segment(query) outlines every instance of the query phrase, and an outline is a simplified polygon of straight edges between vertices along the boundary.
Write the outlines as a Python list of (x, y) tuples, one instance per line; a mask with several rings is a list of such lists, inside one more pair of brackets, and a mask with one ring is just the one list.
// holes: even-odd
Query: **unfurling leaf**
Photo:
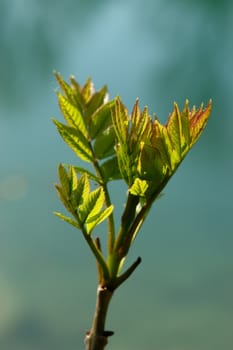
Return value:
[(113, 123), (118, 141), (121, 145), (127, 146), (128, 136), (129, 136), (128, 132), (129, 120), (128, 112), (126, 108), (121, 101), (119, 97), (118, 99), (117, 97), (115, 107), (112, 113), (112, 117)]
[(133, 184), (130, 188), (129, 191), (132, 195), (142, 197), (144, 197), (149, 186), (146, 180), (141, 180), (140, 178), (136, 178)]
[(202, 104), (199, 109), (196, 112), (194, 107), (189, 113), (190, 127), (191, 142), (191, 146), (196, 142), (204, 129), (206, 125), (209, 118), (212, 107), (212, 100), (210, 100), (210, 101), (206, 108), (204, 110)]
[(148, 193), (157, 193), (156, 188), (160, 189), (161, 184), (166, 184), (168, 180), (174, 173), (186, 155), (200, 135), (206, 124), (210, 114), (211, 108), (211, 101), (205, 110), (201, 107), (196, 111), (194, 107), (190, 112), (187, 100), (183, 111), (180, 111), (176, 103), (174, 105), (174, 109), (170, 116), (166, 125), (162, 125), (156, 117), (153, 122), (146, 108), (141, 113), (137, 100), (134, 106), (131, 116), (129, 116), (127, 110), (118, 97), (112, 117), (113, 123), (117, 139), (117, 143), (115, 147), (120, 173), (127, 183), (131, 191), (135, 190), (136, 179), (147, 180), (150, 182)]
[(162, 181), (166, 174), (167, 168), (165, 164), (164, 166), (163, 160), (159, 151), (149, 145), (142, 143), (141, 145), (141, 149), (138, 164), (138, 173), (141, 179), (145, 179), (152, 182), (155, 186), (159, 185)]

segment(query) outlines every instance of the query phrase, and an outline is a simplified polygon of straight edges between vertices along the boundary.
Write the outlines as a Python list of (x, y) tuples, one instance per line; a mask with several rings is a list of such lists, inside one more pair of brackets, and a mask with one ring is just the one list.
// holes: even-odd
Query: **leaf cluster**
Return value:
[[(174, 103), (174, 109), (170, 115), (166, 124), (162, 125), (156, 117), (152, 118), (146, 107), (141, 111), (137, 99), (130, 115), (119, 97), (109, 102), (106, 85), (96, 92), (90, 79), (81, 87), (73, 76), (69, 84), (64, 81), (60, 74), (55, 74), (62, 92), (57, 92), (58, 101), (65, 123), (52, 119), (58, 131), (65, 142), (82, 161), (92, 164), (93, 171), (86, 170), (85, 167), (59, 165), (58, 171), (60, 183), (55, 186), (61, 200), (71, 217), (55, 212), (57, 216), (80, 230), (85, 238), (97, 261), (100, 283), (114, 289), (120, 285), (134, 270), (140, 262), (140, 258), (122, 273), (122, 267), (128, 252), (153, 203), (157, 198), (188, 152), (200, 136), (210, 115), (212, 104), (211, 100), (205, 109), (202, 104), (198, 110), (194, 107), (190, 110), (187, 100), (182, 111)], [(123, 179), (128, 187), (126, 202), (119, 229), (116, 235), (114, 220), (114, 209), (108, 188), (109, 180)], [(103, 255), (99, 238), (94, 238), (92, 233), (96, 226), (106, 220), (108, 224), (108, 243), (107, 258)], [(93, 181), (96, 187), (92, 190)]]
[[(95, 163), (100, 160), (101, 162), (99, 171), (102, 175), (105, 182), (121, 177), (117, 164), (117, 160), (114, 149), (115, 141), (115, 132), (113, 127), (111, 115), (115, 105), (115, 101), (108, 101), (108, 95), (106, 86), (102, 87), (99, 91), (95, 92), (93, 82), (89, 78), (83, 87), (78, 84), (74, 77), (71, 77), (71, 85), (67, 84), (62, 78), (60, 74), (56, 73), (57, 80), (63, 93), (57, 92), (59, 106), (65, 120), (66, 124), (60, 122), (55, 119), (53, 121), (57, 128), (61, 136), (68, 146), (73, 150), (77, 157), (88, 163)], [(102, 180), (100, 174), (89, 173), (88, 175), (100, 183)], [(78, 172), (86, 173), (86, 169), (76, 168)]]
[(108, 206), (107, 208), (103, 209), (105, 199), (103, 187), (99, 187), (91, 192), (90, 184), (87, 174), (83, 174), (78, 180), (77, 174), (73, 166), (69, 166), (68, 171), (65, 168), (61, 163), (58, 168), (60, 185), (55, 185), (60, 198), (66, 208), (73, 216), (75, 220), (60, 213), (54, 213), (59, 217), (70, 224), (90, 235), (95, 227), (107, 218), (113, 212), (113, 205)]

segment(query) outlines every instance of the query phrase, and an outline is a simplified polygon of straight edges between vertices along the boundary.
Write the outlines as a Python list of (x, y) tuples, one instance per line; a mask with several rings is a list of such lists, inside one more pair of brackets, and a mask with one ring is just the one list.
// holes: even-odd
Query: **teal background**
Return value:
[[(176, 100), (182, 108), (187, 97), (192, 105), (213, 100), (213, 111), (206, 130), (166, 188), (165, 194), (154, 206), (130, 254), (128, 263), (141, 256), (143, 262), (132, 277), (116, 294), (111, 305), (107, 328), (115, 331), (115, 336), (110, 339), (109, 350), (216, 350), (233, 348), (233, 206), (232, 202), (233, 192), (233, 111), (232, 106), (233, 94), (233, 1), (132, 0), (110, 1), (0, 0), (0, 283), (0, 346), (2, 350), (83, 349), (83, 335), (90, 326), (95, 302), (96, 276), (95, 263), (80, 234), (51, 214), (55, 210), (63, 210), (52, 185), (57, 181), (57, 163), (62, 162), (80, 164), (58, 135), (51, 121), (52, 115), (61, 120), (54, 91), (58, 87), (52, 73), (54, 69), (61, 72), (66, 80), (73, 73), (81, 84), (91, 75), (97, 89), (107, 82), (111, 98), (119, 93), (130, 110), (137, 96), (141, 106), (148, 105), (151, 113), (155, 112), (164, 123)], [(111, 188), (118, 210), (122, 209), (126, 188), (116, 181)], [(100, 236), (105, 234), (102, 228)]]

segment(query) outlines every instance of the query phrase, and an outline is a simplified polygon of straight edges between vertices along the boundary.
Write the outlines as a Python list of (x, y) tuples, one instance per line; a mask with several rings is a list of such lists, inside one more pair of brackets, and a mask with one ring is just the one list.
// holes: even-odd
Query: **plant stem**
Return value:
[[(111, 205), (112, 204), (111, 201), (107, 185), (106, 180), (105, 180), (100, 166), (98, 161), (96, 157), (92, 146), (90, 142), (90, 146), (93, 156), (93, 165), (97, 175), (98, 176), (101, 178), (102, 184), (101, 184), (103, 188), (105, 196), (105, 203), (107, 207)], [(115, 240), (115, 229), (114, 216), (112, 212), (107, 219), (108, 223), (108, 253), (111, 255)]]
[(91, 329), (86, 335), (85, 340), (85, 344), (86, 350), (103, 350), (107, 344), (107, 338), (114, 333), (110, 331), (105, 331), (105, 324), (109, 303), (113, 295), (113, 291), (102, 285), (98, 285), (97, 292), (96, 306), (94, 315)]

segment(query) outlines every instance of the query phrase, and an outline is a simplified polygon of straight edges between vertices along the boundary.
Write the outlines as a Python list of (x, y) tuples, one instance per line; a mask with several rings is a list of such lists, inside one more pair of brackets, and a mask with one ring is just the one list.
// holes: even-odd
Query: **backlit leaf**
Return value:
[(75, 127), (76, 128), (82, 133), (85, 138), (87, 138), (87, 130), (81, 112), (62, 95), (58, 92), (59, 107), (60, 106), (61, 111), (69, 126)]
[(130, 187), (129, 191), (132, 195), (137, 196), (144, 197), (147, 190), (149, 186), (146, 180), (141, 180), (140, 178), (136, 178), (132, 186)]
[(91, 233), (95, 227), (105, 220), (113, 211), (114, 207), (115, 206), (111, 205), (99, 213), (94, 216), (89, 217), (86, 222), (87, 233), (90, 234), (92, 234)]
[(86, 82), (82, 88), (81, 91), (82, 96), (85, 104), (87, 104), (90, 100), (95, 91), (94, 89), (94, 85), (90, 78), (88, 78)]
[(130, 136), (130, 141), (133, 147), (132, 148), (136, 146), (136, 151), (138, 150), (140, 146), (140, 142), (145, 141), (150, 135), (151, 128), (152, 124), (151, 118), (148, 114), (148, 110), (146, 107), (141, 113), (138, 105), (138, 101), (137, 99), (132, 112), (132, 118), (131, 116), (132, 122), (132, 126)]
[(127, 110), (119, 98), (116, 99), (115, 108), (113, 109), (112, 116), (113, 124), (114, 126), (118, 141), (123, 145), (128, 141), (128, 132), (129, 118)]
[(86, 112), (87, 118), (91, 117), (99, 108), (107, 102), (107, 87), (105, 86), (98, 91), (93, 94), (87, 104), (86, 108)]
[(89, 143), (79, 130), (76, 129), (72, 127), (67, 126), (61, 123), (54, 119), (53, 120), (53, 121), (63, 139), (67, 144), (75, 153), (77, 156), (84, 160), (88, 162), (92, 162), (93, 158)]
[(179, 160), (181, 159), (182, 136), (182, 128), (180, 112), (177, 105), (175, 103), (174, 109), (170, 116), (169, 117), (166, 127), (167, 133), (168, 133), (169, 141), (171, 141), (172, 146), (172, 150), (176, 152)]
[(70, 202), (66, 195), (63, 191), (61, 187), (58, 185), (56, 184), (54, 185), (58, 195), (61, 201), (65, 207), (69, 212), (72, 212), (72, 207)]
[(192, 141), (191, 145), (193, 145), (197, 140), (201, 134), (206, 125), (207, 122), (212, 108), (212, 102), (210, 99), (210, 101), (206, 108), (204, 110), (202, 104), (199, 109), (196, 112), (194, 108), (190, 113), (190, 136), (191, 134)]
[(112, 112), (115, 105), (115, 101), (110, 101), (102, 106), (102, 107), (96, 110), (92, 115), (90, 121), (90, 135), (92, 139), (94, 139), (99, 135), (111, 125), (112, 125)]
[(75, 166), (74, 167), (75, 171), (78, 173), (82, 174), (86, 174), (88, 177), (89, 178), (97, 182), (98, 183), (102, 182), (100, 181), (102, 180), (95, 175), (86, 169), (81, 167)]
[(88, 179), (88, 177), (86, 173), (84, 173), (80, 178), (78, 182), (77, 190), (76, 191), (76, 195), (79, 199), (79, 203), (77, 204), (82, 204), (82, 203), (87, 201), (89, 197), (90, 191), (90, 183)]
[(87, 220), (89, 218), (96, 215), (98, 213), (99, 213), (102, 208), (104, 201), (104, 193), (102, 187), (100, 187), (93, 191), (92, 191), (79, 208), (79, 215), (81, 222), (85, 223)]
[[(189, 114), (188, 100), (186, 100), (184, 111), (180, 112), (182, 127), (182, 132), (183, 140), (181, 150), (182, 154), (182, 158), (186, 153), (191, 143), (190, 129)], [(178, 109), (178, 106), (177, 107)]]
[(64, 221), (77, 228), (80, 229), (80, 226), (77, 221), (76, 221), (71, 218), (64, 215), (58, 212), (54, 212), (55, 215)]
[(118, 165), (122, 178), (124, 178), (127, 183), (127, 184), (131, 185), (133, 181), (134, 170), (132, 166), (132, 160), (129, 154), (128, 154), (126, 145), (118, 144), (115, 147), (116, 153), (117, 155)]
[(59, 178), (61, 185), (62, 191), (66, 198), (69, 198), (71, 192), (70, 183), (66, 170), (61, 163), (60, 165), (59, 163), (58, 170)]
[(83, 108), (84, 104), (85, 104), (82, 96), (81, 89), (82, 89), (78, 82), (76, 80), (74, 76), (71, 76), (70, 78), (71, 84), (71, 88), (73, 93), (73, 97), (75, 102), (75, 104), (74, 104), (78, 109), (79, 110), (83, 112)]
[(77, 190), (78, 182), (78, 180), (75, 168), (76, 167), (70, 166), (69, 169), (70, 180), (71, 190), (73, 192)]

